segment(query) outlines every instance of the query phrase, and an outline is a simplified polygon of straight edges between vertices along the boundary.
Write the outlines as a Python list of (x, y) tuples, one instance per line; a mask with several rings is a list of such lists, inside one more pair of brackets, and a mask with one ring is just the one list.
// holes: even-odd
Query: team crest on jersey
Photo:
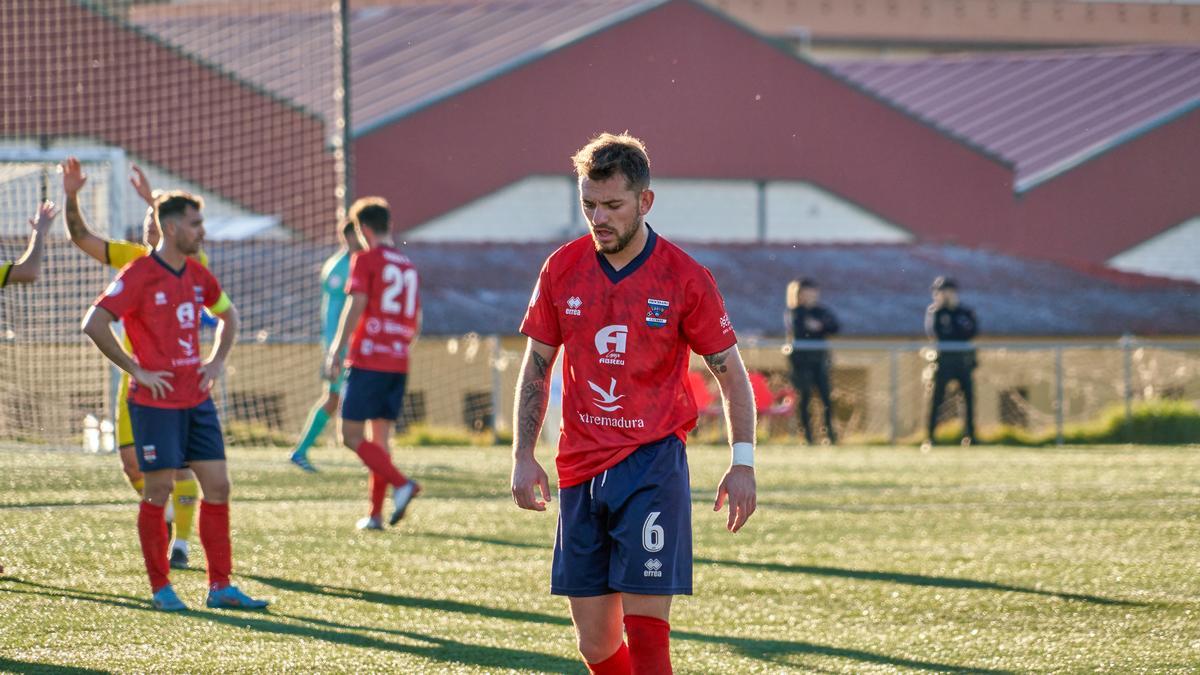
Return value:
[(195, 302), (203, 304), (204, 299), (203, 288), (202, 286), (193, 286), (193, 289), (195, 297)]
[(646, 316), (646, 322), (649, 327), (654, 328), (659, 328), (667, 325), (668, 320), (664, 316), (668, 310), (670, 305), (669, 301), (654, 299), (647, 299), (648, 309)]
[(566, 315), (575, 316), (581, 316), (582, 313), (580, 309), (583, 303), (581, 299), (576, 296), (571, 296), (567, 302), (567, 307), (564, 311)]

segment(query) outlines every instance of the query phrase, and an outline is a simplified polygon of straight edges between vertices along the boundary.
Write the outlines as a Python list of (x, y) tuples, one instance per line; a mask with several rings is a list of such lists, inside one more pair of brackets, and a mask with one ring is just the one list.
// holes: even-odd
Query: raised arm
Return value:
[(516, 386), (516, 402), (514, 414), (513, 465), (511, 480), (512, 498), (521, 509), (544, 511), (550, 498), (549, 477), (535, 458), (536, 441), (542, 426), (550, 393), (550, 380), (557, 348), (529, 338)]
[(727, 497), (730, 505), (726, 528), (733, 533), (739, 531), (756, 509), (756, 482), (753, 463), (756, 422), (756, 410), (748, 375), (738, 349), (735, 345), (724, 351), (704, 356), (704, 360), (719, 384), (724, 406), (728, 437), (732, 450), (731, 465), (719, 483), (713, 511), (720, 511)]
[(41, 204), (35, 217), (29, 219), (29, 223), (32, 229), (28, 245), (24, 253), (12, 266), (4, 283), (32, 283), (37, 279), (44, 251), (44, 244), (50, 226), (58, 212), (54, 204), (48, 201)]
[(64, 216), (68, 233), (73, 243), (85, 253), (103, 264), (108, 264), (107, 253), (107, 240), (98, 236), (91, 231), (83, 215), (78, 198), (78, 193), (85, 185), (87, 178), (78, 159), (74, 157), (69, 157), (60, 167), (63, 175), (63, 184), (66, 200)]

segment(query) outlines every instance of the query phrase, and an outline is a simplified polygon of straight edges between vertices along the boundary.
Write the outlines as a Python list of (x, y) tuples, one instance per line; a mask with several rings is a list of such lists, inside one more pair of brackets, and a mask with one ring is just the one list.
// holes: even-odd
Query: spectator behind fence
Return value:
[[(828, 351), (823, 344), (826, 336), (838, 333), (839, 327), (836, 317), (826, 306), (819, 304), (820, 290), (817, 281), (807, 277), (792, 280), (787, 287), (786, 295), (788, 311), (786, 315), (786, 323), (791, 349), (789, 356), (791, 381), (799, 397), (797, 413), (807, 443), (811, 445), (813, 441), (810, 410), (811, 394), (813, 387), (817, 389), (823, 405), (824, 427), (829, 443), (836, 444), (837, 440), (832, 421), (831, 386), (830, 373), (831, 361)], [(796, 345), (796, 341), (820, 341), (821, 344)]]
[[(977, 362), (974, 349), (965, 344), (978, 334), (978, 322), (973, 311), (959, 302), (958, 287), (955, 281), (948, 277), (938, 276), (932, 284), (933, 303), (927, 309), (925, 324), (927, 336), (937, 341), (937, 353), (928, 423), (928, 433), (925, 445), (930, 447), (934, 442), (940, 407), (944, 401), (947, 383), (957, 381), (965, 402), (964, 434), (962, 440), (962, 445), (970, 445), (974, 438), (974, 404), (972, 374)], [(961, 343), (956, 345), (948, 345), (944, 343)]]

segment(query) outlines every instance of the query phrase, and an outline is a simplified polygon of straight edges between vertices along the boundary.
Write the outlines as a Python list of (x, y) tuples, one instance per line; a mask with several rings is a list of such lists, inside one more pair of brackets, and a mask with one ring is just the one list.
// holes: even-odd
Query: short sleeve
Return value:
[(685, 339), (693, 351), (701, 355), (708, 355), (722, 352), (737, 343), (736, 337), (715, 280), (707, 269), (703, 269), (703, 274), (695, 275), (685, 290), (687, 303), (682, 325), (682, 331)]
[(139, 274), (134, 267), (125, 267), (93, 304), (108, 311), (115, 317), (119, 319), (136, 309), (141, 292), (142, 280), (143, 275)]
[(131, 262), (146, 256), (150, 251), (149, 246), (122, 240), (108, 240), (107, 245), (107, 254), (109, 265), (113, 268), (119, 270), (123, 268)]
[(546, 259), (532, 293), (526, 313), (520, 328), (520, 332), (530, 338), (547, 345), (557, 347), (562, 344), (561, 331), (553, 303), (553, 295), (551, 291), (549, 268), (550, 259)]
[(0, 263), (0, 289), (7, 285), (9, 275), (14, 264), (12, 261)]
[(349, 279), (346, 288), (346, 294), (358, 293), (369, 294), (370, 288), (370, 264), (364, 253), (355, 253), (351, 259)]

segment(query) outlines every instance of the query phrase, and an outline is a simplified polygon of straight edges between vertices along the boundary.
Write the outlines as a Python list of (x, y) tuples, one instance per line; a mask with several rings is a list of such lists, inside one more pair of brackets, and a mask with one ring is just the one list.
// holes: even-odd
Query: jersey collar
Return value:
[(613, 284), (618, 283), (632, 274), (643, 265), (653, 252), (657, 241), (657, 235), (647, 222), (648, 235), (646, 243), (642, 251), (632, 260), (620, 270), (616, 270), (602, 253), (597, 251), (595, 254), (601, 269)]
[(185, 257), (184, 265), (177, 270), (169, 265), (167, 262), (158, 255), (157, 250), (151, 250), (150, 257), (167, 270), (177, 277), (181, 277), (186, 269), (187, 263), (189, 257)]

